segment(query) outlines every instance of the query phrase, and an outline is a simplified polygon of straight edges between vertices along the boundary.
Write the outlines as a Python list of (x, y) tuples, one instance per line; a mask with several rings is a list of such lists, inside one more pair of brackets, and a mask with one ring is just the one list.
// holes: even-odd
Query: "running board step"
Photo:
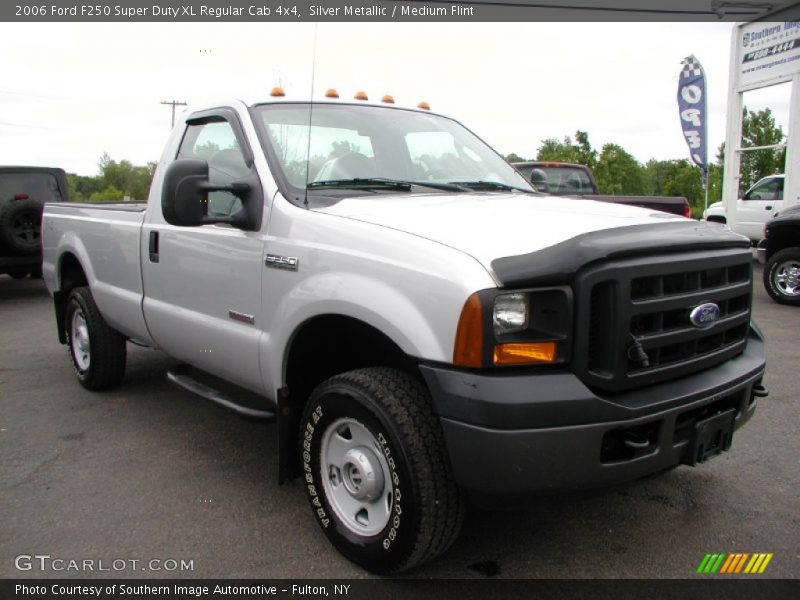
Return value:
[(167, 379), (188, 391), (213, 402), (246, 418), (260, 420), (275, 420), (275, 413), (271, 411), (253, 408), (243, 405), (237, 402), (222, 392), (202, 383), (187, 373), (189, 369), (182, 365), (174, 370), (167, 372)]

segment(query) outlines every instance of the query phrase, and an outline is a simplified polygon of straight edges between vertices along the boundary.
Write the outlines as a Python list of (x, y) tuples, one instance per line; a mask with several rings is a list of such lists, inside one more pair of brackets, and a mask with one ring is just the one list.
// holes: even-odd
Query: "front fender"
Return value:
[(274, 315), (274, 335), (269, 344), (280, 359), (271, 362), (265, 389), (274, 389), (273, 384), (283, 385), (285, 381), (286, 365), (292, 340), (303, 324), (313, 318), (325, 315), (338, 315), (352, 318), (367, 324), (386, 335), (407, 355), (448, 363), (452, 357), (452, 345), (458, 318), (466, 297), (441, 302), (435, 307), (420, 305), (420, 299), (414, 299), (400, 289), (387, 283), (358, 274), (348, 273), (326, 272), (305, 279), (284, 296)]

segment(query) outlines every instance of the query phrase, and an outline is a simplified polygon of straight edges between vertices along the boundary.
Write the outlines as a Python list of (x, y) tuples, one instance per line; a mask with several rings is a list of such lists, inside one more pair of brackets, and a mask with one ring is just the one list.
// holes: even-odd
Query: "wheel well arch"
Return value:
[(67, 299), (72, 289), (76, 287), (88, 285), (88, 279), (82, 266), (78, 258), (72, 252), (65, 252), (60, 258), (57, 268), (57, 282), (58, 290), (53, 293), (58, 335), (60, 343), (65, 344), (67, 343), (64, 327), (64, 312), (66, 307)]
[(782, 229), (778, 231), (770, 232), (767, 255), (767, 260), (773, 256), (776, 253), (787, 248), (799, 246), (798, 239), (798, 234), (800, 234), (800, 226), (789, 229)]
[(287, 481), (299, 473), (297, 446), (300, 422), (304, 407), (313, 390), (321, 383), (334, 375), (360, 368), (380, 366), (395, 368), (421, 378), (417, 365), (419, 360), (407, 354), (388, 336), (373, 326), (356, 318), (339, 314), (326, 314), (313, 317), (300, 324), (290, 337), (283, 365), (283, 376), (284, 386), (278, 394), (279, 463), (279, 482)]
[(283, 367), (283, 380), (294, 398), (306, 397), (320, 383), (331, 376), (348, 370), (373, 366), (389, 366), (416, 373), (417, 360), (408, 355), (388, 336), (370, 324), (353, 317), (337, 314), (327, 314), (313, 317), (300, 324), (290, 337)]

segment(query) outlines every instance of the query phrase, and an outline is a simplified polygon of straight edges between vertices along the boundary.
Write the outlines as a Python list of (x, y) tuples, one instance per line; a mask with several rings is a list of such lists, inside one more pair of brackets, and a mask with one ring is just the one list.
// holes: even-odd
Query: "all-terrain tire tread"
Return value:
[(372, 367), (355, 370), (333, 377), (321, 385), (336, 382), (349, 383), (368, 392), (378, 399), (399, 429), (410, 464), (409, 468), (417, 482), (419, 494), (419, 518), (415, 538), (416, 542), (404, 560), (395, 566), (394, 572), (406, 570), (431, 560), (445, 552), (457, 537), (464, 519), (465, 504), (462, 492), (457, 487), (451, 468), (440, 423), (433, 413), (430, 398), (422, 381), (400, 370), (386, 367)]

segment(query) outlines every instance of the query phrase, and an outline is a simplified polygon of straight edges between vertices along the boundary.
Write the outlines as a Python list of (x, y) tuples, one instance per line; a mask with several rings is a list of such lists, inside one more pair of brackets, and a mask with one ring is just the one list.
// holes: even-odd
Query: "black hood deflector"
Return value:
[(627, 226), (586, 233), (535, 252), (495, 259), (491, 264), (493, 271), (504, 287), (567, 283), (581, 267), (601, 260), (696, 250), (727, 248), (746, 248), (751, 245), (748, 239), (719, 224), (700, 221), (677, 221), (671, 222)]

